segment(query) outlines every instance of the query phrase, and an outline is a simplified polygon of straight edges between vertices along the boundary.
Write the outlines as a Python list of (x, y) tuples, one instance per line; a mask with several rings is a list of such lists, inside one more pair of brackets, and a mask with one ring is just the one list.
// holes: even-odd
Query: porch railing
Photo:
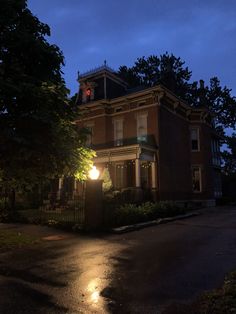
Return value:
[(102, 149), (110, 148), (115, 147), (120, 147), (138, 144), (145, 145), (155, 148), (157, 148), (157, 145), (156, 140), (154, 135), (148, 135), (144, 136), (136, 137), (129, 138), (119, 139), (115, 141), (105, 142), (107, 143), (95, 144), (91, 144), (91, 148), (95, 150)]

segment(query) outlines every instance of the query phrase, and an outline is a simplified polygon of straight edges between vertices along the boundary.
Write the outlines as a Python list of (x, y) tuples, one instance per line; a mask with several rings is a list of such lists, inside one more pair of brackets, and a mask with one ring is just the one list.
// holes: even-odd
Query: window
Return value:
[(114, 136), (115, 146), (119, 146), (123, 145), (123, 119), (116, 119), (118, 120), (114, 120)]
[(116, 109), (115, 107), (115, 112), (121, 112), (122, 111), (122, 107), (117, 107)]
[(214, 166), (216, 166), (220, 167), (221, 165), (220, 148), (220, 144), (218, 139), (212, 139), (211, 142), (212, 159), (212, 162)]
[(199, 151), (200, 149), (199, 134), (199, 129), (197, 128), (192, 128), (191, 131), (191, 150), (194, 151)]
[(201, 168), (198, 166), (194, 166), (192, 169), (192, 179), (193, 191), (194, 193), (198, 193), (201, 192), (202, 187), (201, 180)]
[(147, 114), (141, 114), (137, 116), (137, 134), (138, 142), (146, 142), (147, 140)]
[(86, 137), (87, 135), (86, 142), (86, 146), (90, 147), (92, 145), (93, 135), (93, 126), (86, 126), (87, 133)]
[(87, 88), (86, 93), (86, 100), (88, 103), (91, 99), (91, 89), (89, 88)]
[(89, 102), (94, 100), (95, 86), (97, 86), (93, 83), (95, 82), (86, 82), (88, 83), (83, 83), (81, 84), (82, 98), (82, 102), (85, 103), (89, 103)]

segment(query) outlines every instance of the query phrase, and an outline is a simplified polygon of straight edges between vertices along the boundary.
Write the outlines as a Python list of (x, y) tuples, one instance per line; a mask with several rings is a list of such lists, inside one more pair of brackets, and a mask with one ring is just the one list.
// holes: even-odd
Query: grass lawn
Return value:
[(0, 249), (5, 248), (18, 248), (24, 246), (30, 245), (35, 243), (39, 241), (39, 239), (35, 237), (29, 235), (14, 231), (4, 230), (0, 230)]
[(211, 291), (207, 292), (200, 296), (197, 300), (190, 304), (185, 305), (183, 304), (174, 304), (169, 307), (165, 310), (163, 314), (223, 314), (236, 314), (236, 271), (235, 271), (226, 276), (223, 286), (221, 288)]

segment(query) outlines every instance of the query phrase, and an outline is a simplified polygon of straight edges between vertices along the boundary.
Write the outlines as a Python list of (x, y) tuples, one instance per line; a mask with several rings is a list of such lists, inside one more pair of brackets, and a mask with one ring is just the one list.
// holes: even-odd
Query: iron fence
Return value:
[(71, 202), (65, 206), (52, 207), (45, 204), (38, 209), (21, 210), (17, 210), (18, 218), (29, 222), (36, 223), (55, 224), (76, 225), (83, 226), (84, 222), (84, 200), (76, 201)]

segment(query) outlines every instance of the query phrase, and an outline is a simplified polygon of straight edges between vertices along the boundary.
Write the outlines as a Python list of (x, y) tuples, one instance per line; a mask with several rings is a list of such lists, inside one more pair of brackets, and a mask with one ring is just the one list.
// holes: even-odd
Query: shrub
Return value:
[(175, 202), (171, 201), (162, 201), (158, 203), (156, 203), (156, 208), (155, 206), (156, 215), (154, 215), (158, 218), (170, 217), (183, 214), (187, 211), (183, 208), (177, 205)]
[(108, 227), (114, 226), (118, 226), (138, 223), (165, 217), (170, 217), (186, 213), (186, 209), (179, 207), (176, 203), (168, 201), (164, 201), (157, 203), (146, 202), (140, 205), (132, 204), (128, 203), (118, 207), (119, 208), (111, 207), (106, 209), (105, 214), (105, 225), (110, 226)]

